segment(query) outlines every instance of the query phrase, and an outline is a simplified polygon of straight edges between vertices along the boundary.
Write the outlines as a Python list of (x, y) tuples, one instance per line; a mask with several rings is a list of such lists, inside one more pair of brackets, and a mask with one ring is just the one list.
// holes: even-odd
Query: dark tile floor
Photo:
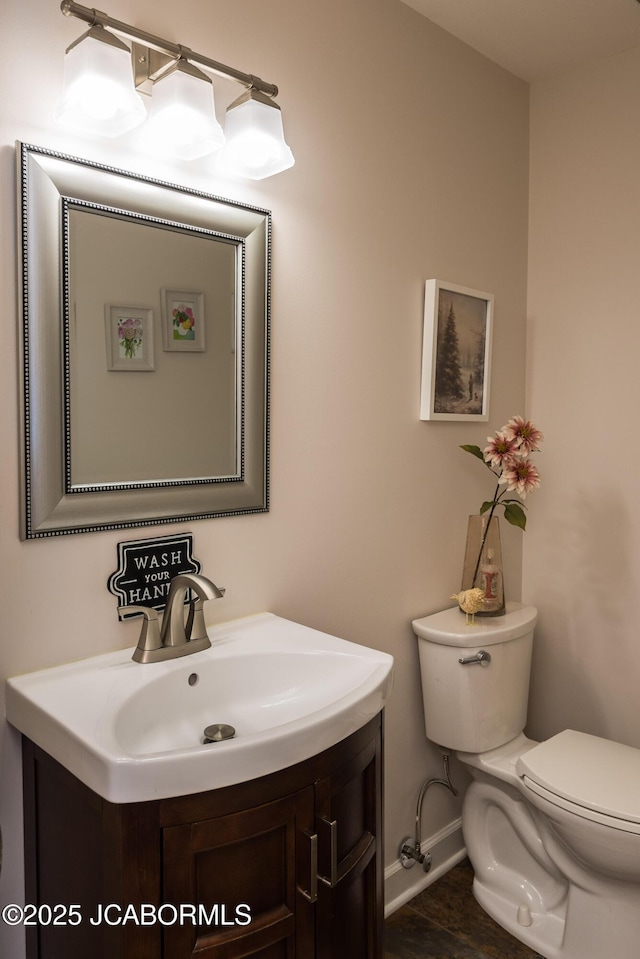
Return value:
[(475, 900), (471, 890), (473, 872), (469, 861), (465, 859), (387, 919), (385, 926), (385, 959), (538, 959), (538, 955), (508, 933), (484, 912)]

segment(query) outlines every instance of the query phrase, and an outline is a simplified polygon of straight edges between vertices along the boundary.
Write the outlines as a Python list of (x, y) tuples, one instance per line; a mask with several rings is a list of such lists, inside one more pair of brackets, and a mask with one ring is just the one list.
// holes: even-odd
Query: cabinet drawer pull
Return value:
[(338, 876), (338, 882), (342, 881), (367, 855), (372, 848), (375, 848), (375, 838), (370, 832), (366, 831), (358, 842), (343, 860), (341, 864)]
[(321, 817), (320, 822), (321, 826), (328, 827), (329, 831), (329, 877), (319, 874), (318, 877), (322, 883), (332, 888), (336, 886), (338, 882), (337, 845), (337, 820), (329, 821)]
[(335, 820), (329, 821), (323, 819), (319, 821), (329, 828), (329, 876), (317, 875), (323, 884), (334, 889), (358, 864), (375, 844), (375, 838), (369, 831), (365, 831), (360, 839), (338, 866), (337, 853), (337, 824)]
[(318, 888), (317, 884), (318, 876), (318, 838), (317, 834), (304, 833), (310, 839), (310, 873), (309, 892), (299, 887), (298, 887), (304, 898), (311, 903), (317, 902), (317, 894)]

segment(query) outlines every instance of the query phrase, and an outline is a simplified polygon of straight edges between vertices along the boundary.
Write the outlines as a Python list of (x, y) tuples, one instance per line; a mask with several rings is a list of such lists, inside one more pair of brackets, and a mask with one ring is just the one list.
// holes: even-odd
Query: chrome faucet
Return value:
[[(187, 573), (176, 576), (171, 582), (160, 631), (157, 611), (153, 608), (134, 605), (119, 607), (119, 614), (139, 612), (145, 616), (139, 641), (132, 658), (137, 663), (152, 663), (184, 656), (208, 648), (211, 644), (206, 631), (203, 609), (204, 601), (223, 597), (226, 590), (217, 586), (203, 575)], [(197, 595), (190, 601), (188, 615), (185, 624), (184, 611), (185, 601), (189, 589)]]

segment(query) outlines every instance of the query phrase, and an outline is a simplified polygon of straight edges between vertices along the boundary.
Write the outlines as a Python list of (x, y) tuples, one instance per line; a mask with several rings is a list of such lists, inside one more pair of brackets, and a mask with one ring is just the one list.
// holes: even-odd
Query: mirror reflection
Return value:
[(68, 290), (70, 481), (72, 490), (107, 484), (130, 484), (233, 476), (238, 474), (237, 387), (241, 379), (241, 352), (236, 343), (236, 276), (239, 243), (204, 231), (167, 229), (162, 225), (73, 204), (68, 212), (69, 278)]

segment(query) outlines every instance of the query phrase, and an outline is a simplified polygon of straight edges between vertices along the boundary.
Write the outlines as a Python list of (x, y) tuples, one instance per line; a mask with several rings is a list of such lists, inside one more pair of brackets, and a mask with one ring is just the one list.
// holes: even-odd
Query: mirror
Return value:
[(270, 212), (25, 144), (18, 144), (20, 200), (22, 363), (22, 538), (30, 538), (268, 510), (268, 404)]

